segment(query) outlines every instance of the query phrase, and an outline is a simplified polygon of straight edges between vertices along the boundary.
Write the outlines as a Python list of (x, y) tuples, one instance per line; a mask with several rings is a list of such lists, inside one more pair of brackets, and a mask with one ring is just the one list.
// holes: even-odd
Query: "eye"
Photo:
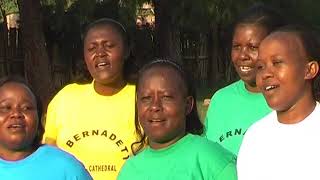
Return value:
[(151, 102), (152, 98), (151, 96), (142, 96), (139, 98), (141, 102), (146, 102), (144, 103), (148, 102)]
[(31, 105), (23, 105), (22, 107), (21, 105), (21, 110), (24, 111), (29, 111), (34, 110), (34, 107)]
[(256, 69), (259, 71), (264, 69), (265, 68), (263, 64), (261, 63), (257, 63), (256, 65)]
[(273, 65), (276, 66), (281, 64), (283, 62), (281, 60), (277, 59), (273, 61)]
[(233, 44), (232, 47), (233, 50), (239, 50), (240, 49), (240, 45), (236, 44)]
[(95, 50), (96, 48), (96, 46), (90, 46), (86, 49), (90, 52), (91, 52)]
[(7, 105), (0, 105), (0, 112), (9, 112), (11, 110), (11, 106)]
[(108, 48), (109, 49), (114, 47), (116, 45), (114, 44), (109, 42), (105, 42), (107, 43), (104, 43), (104, 48)]
[(164, 95), (162, 98), (162, 100), (168, 101), (173, 99), (173, 96), (168, 95)]
[(258, 50), (258, 46), (250, 45), (249, 47), (250, 51), (257, 51)]

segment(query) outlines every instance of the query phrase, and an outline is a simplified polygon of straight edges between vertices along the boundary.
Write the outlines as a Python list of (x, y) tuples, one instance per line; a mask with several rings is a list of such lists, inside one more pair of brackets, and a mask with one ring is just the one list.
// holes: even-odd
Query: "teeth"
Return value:
[(253, 68), (246, 66), (240, 66), (240, 70), (246, 72), (251, 70)]
[(108, 64), (104, 62), (102, 63), (98, 63), (98, 67), (105, 66)]
[(268, 86), (264, 89), (267, 91), (268, 91), (277, 87), (273, 85), (270, 86)]
[(21, 128), (23, 126), (21, 125), (11, 125), (12, 128)]
[(151, 120), (151, 122), (161, 122), (163, 120)]

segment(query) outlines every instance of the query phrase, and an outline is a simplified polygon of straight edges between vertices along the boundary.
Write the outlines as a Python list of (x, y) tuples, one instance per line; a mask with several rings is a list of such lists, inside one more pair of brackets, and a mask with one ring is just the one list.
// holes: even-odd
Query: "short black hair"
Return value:
[(32, 146), (36, 148), (40, 146), (44, 132), (44, 128), (42, 124), (43, 108), (43, 107), (42, 103), (40, 99), (34, 92), (32, 88), (22, 77), (13, 75), (14, 76), (6, 76), (0, 79), (0, 88), (6, 84), (9, 83), (18, 83), (26, 86), (31, 92), (35, 98), (37, 107), (37, 114), (39, 119), (38, 120), (38, 127), (36, 135), (34, 140), (32, 144)]
[(102, 26), (109, 25), (116, 29), (117, 31), (121, 36), (123, 40), (124, 45), (128, 45), (128, 39), (126, 30), (123, 25), (119, 22), (113, 19), (107, 18), (103, 18), (96, 20), (91, 23), (87, 25), (82, 33), (81, 37), (83, 42), (84, 42), (85, 38), (86, 38), (89, 31), (94, 28)]
[[(194, 99), (194, 103), (193, 107), (191, 111), (186, 117), (186, 132), (189, 133), (193, 134), (202, 135), (204, 131), (204, 127), (199, 117), (197, 109), (196, 100), (196, 91), (193, 85), (193, 81), (190, 75), (183, 67), (183, 66), (176, 62), (170, 60), (162, 59), (156, 59), (143, 66), (139, 72), (138, 77), (136, 88), (137, 90), (139, 87), (140, 83), (139, 83), (144, 76), (145, 72), (153, 68), (158, 67), (166, 67), (174, 69), (179, 75), (181, 78), (186, 89), (187, 96), (192, 96)], [(135, 123), (136, 131), (140, 139), (137, 142), (133, 143), (131, 147), (134, 154), (137, 154), (147, 143), (146, 139), (146, 135), (143, 132), (139, 123), (137, 113), (136, 114)], [(137, 144), (137, 149), (136, 147)]]
[(239, 25), (245, 24), (254, 25), (260, 26), (266, 29), (268, 34), (275, 29), (282, 26), (286, 24), (286, 19), (275, 9), (262, 3), (257, 3), (247, 9), (241, 14), (238, 17), (235, 22), (234, 27), (236, 27)]

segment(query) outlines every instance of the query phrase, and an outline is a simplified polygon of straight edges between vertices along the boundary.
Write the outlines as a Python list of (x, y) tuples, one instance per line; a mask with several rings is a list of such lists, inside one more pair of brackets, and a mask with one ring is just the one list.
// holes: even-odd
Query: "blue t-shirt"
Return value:
[(81, 163), (76, 158), (69, 154), (55, 147), (47, 145), (42, 145), (34, 152), (32, 154), (21, 160), (15, 161), (7, 161), (1, 158), (0, 159), (0, 179), (7, 180), (93, 180), (89, 174)]

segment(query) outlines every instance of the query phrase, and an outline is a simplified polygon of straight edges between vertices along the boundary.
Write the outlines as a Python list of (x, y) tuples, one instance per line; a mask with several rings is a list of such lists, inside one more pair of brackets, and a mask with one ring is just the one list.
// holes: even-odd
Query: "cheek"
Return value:
[(29, 126), (30, 131), (37, 131), (40, 119), (39, 121), (39, 119), (37, 115), (35, 114), (30, 114), (25, 116), (27, 116), (27, 119), (26, 119)]
[(252, 51), (250, 54), (251, 59), (255, 62), (257, 61), (258, 55), (258, 51)]
[(240, 54), (236, 51), (232, 50), (231, 53), (231, 59), (233, 63), (235, 63), (238, 57), (238, 54)]
[(256, 79), (255, 77), (257, 88), (258, 86), (258, 89), (262, 90), (263, 86), (262, 88), (262, 75), (258, 72), (256, 75)]
[(136, 105), (138, 106), (137, 108), (138, 118), (140, 123), (143, 124), (145, 121), (147, 114), (148, 110), (147, 112), (147, 107), (142, 105), (138, 105), (140, 104)]

